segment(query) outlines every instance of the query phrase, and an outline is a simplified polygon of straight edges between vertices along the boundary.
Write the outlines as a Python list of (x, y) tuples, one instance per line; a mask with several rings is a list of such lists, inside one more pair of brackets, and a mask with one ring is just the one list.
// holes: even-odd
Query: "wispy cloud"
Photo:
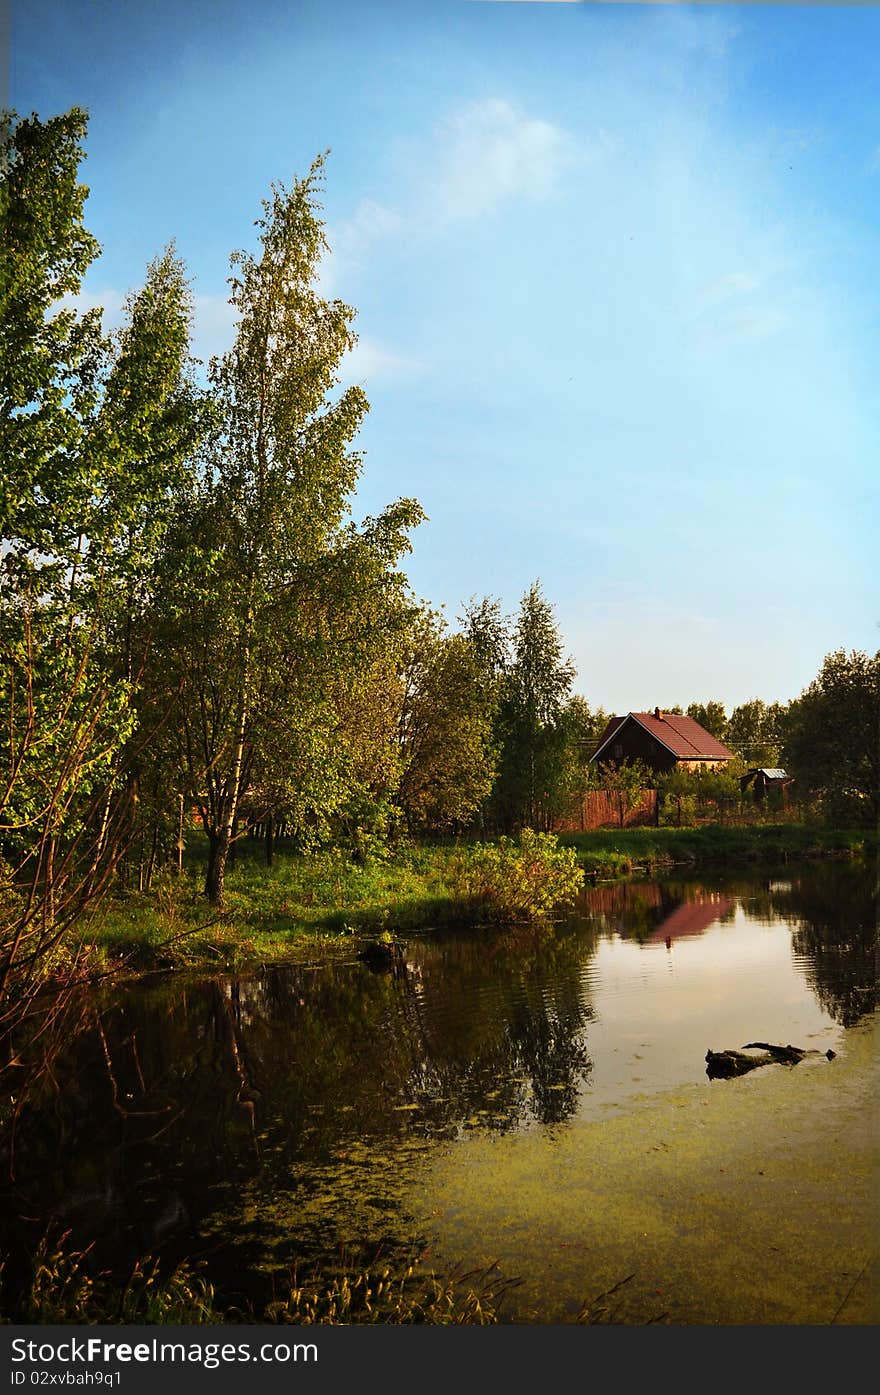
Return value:
[(125, 293), (107, 286), (98, 288), (84, 288), (76, 295), (65, 295), (60, 302), (60, 307), (64, 309), (74, 309), (81, 315), (97, 308), (102, 310), (102, 327), (105, 335), (120, 327), (124, 318)]
[(506, 99), (492, 97), (468, 103), (445, 117), (436, 127), (428, 140), (414, 143), (409, 154), (414, 165), (421, 166), (422, 203), (446, 221), (476, 218), (494, 212), (501, 204), (518, 197), (537, 202), (548, 198), (559, 187), (562, 176), (575, 159), (575, 145), (563, 128), (546, 120), (525, 114)]
[(342, 381), (348, 383), (363, 383), (380, 379), (407, 377), (423, 372), (425, 366), (421, 362), (394, 353), (369, 339), (360, 336), (355, 346), (344, 358), (341, 367)]

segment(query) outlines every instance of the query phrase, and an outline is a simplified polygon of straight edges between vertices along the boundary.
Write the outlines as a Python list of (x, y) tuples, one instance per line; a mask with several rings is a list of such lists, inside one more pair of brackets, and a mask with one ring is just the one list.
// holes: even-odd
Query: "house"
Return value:
[(598, 764), (618, 765), (638, 759), (655, 772), (664, 773), (676, 767), (692, 770), (716, 769), (734, 758), (733, 753), (692, 718), (682, 715), (665, 713), (656, 707), (653, 712), (633, 712), (610, 719), (590, 760)]
[(778, 768), (757, 768), (749, 770), (740, 780), (742, 795), (751, 787), (755, 801), (761, 801), (770, 793), (775, 790), (781, 791), (784, 799), (785, 790), (792, 780), (785, 770)]

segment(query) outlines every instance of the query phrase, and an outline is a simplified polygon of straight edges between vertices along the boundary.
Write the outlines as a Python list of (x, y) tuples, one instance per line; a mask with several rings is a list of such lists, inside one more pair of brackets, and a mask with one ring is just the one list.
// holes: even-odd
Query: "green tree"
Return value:
[(561, 818), (579, 818), (584, 796), (597, 785), (597, 771), (590, 759), (592, 753), (609, 720), (607, 712), (600, 708), (593, 710), (584, 696), (574, 695), (567, 702), (561, 712), (558, 725), (560, 737), (557, 749), (558, 763), (547, 783), (547, 806), (551, 821)]
[(658, 819), (663, 821), (668, 805), (675, 805), (675, 823), (679, 827), (693, 817), (696, 808), (697, 778), (687, 767), (677, 764), (669, 770), (654, 777), (657, 790), (658, 804)]
[(623, 829), (628, 814), (638, 806), (644, 790), (654, 785), (655, 775), (640, 759), (622, 761), (618, 764), (600, 764), (598, 776), (599, 786), (613, 798), (617, 806), (619, 827)]
[(727, 724), (727, 718), (724, 704), (720, 701), (712, 700), (705, 703), (690, 703), (687, 709), (687, 715), (698, 722), (702, 727), (718, 740), (724, 741)]
[(768, 705), (760, 699), (755, 698), (735, 708), (729, 717), (724, 737), (725, 744), (749, 766), (778, 766), (780, 758), (780, 726), (782, 710), (779, 704)]
[(127, 769), (136, 734), (135, 698), (142, 668), (142, 653), (135, 658), (132, 637), (186, 458), (206, 426), (202, 404), (188, 377), (189, 297), (182, 270), (171, 251), (149, 267), (144, 289), (128, 299), (125, 325), (113, 341), (102, 338), (99, 310), (80, 315), (61, 299), (78, 293), (84, 272), (99, 250), (81, 222), (86, 191), (77, 181), (86, 118), (78, 110), (48, 122), (9, 120), (4, 141), (2, 272), (0, 284), (0, 442), (5, 460), (0, 495), (2, 570), (0, 577), (0, 697), (6, 717), (0, 743), (3, 778), (0, 793), (0, 900), (3, 904), (0, 991), (37, 985), (43, 962), (63, 933), (103, 890), (130, 833), (132, 801)]
[(411, 828), (430, 828), (440, 830), (472, 821), (491, 790), (495, 774), (492, 710), (487, 704), (482, 663), (470, 639), (462, 634), (446, 635), (437, 617), (426, 613), (415, 628), (403, 668), (399, 726), (401, 773), (397, 799)]
[(395, 565), (422, 513), (414, 501), (400, 501), (358, 529), (348, 520), (349, 502), (362, 462), (351, 444), (369, 407), (361, 387), (339, 390), (338, 365), (355, 341), (350, 306), (321, 298), (313, 285), (326, 244), (317, 201), (323, 161), (318, 158), (306, 178), (295, 180), (290, 192), (276, 185), (259, 221), (260, 252), (233, 254), (230, 299), (238, 314), (234, 348), (211, 364), (210, 379), (222, 419), (204, 459), (195, 492), (180, 520), (175, 566), (169, 570), (164, 609), (173, 619), (166, 645), (180, 696), (181, 757), (210, 842), (205, 891), (212, 903), (223, 905), (225, 870), (243, 798), (256, 784), (284, 783), (290, 816), (302, 832), (316, 819), (325, 824), (345, 803), (344, 761), (337, 758), (333, 704), (341, 673), (371, 664), (403, 584)]
[(505, 674), (498, 721), (502, 755), (494, 802), (498, 819), (505, 828), (518, 824), (546, 829), (550, 817), (551, 791), (562, 765), (561, 756), (565, 736), (562, 717), (576, 673), (570, 660), (563, 657), (563, 645), (550, 603), (546, 601), (537, 581), (523, 597), (513, 628), (513, 658)]
[(807, 791), (821, 797), (831, 813), (876, 821), (880, 815), (880, 652), (873, 655), (841, 649), (827, 655), (819, 674), (788, 710), (783, 757), (787, 771), (795, 776), (801, 798)]

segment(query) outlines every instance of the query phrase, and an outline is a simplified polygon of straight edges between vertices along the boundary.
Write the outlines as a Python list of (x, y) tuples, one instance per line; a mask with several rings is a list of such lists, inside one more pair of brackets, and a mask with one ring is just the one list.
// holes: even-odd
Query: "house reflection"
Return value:
[(682, 903), (666, 917), (650, 936), (647, 943), (664, 943), (667, 949), (671, 949), (674, 940), (700, 936), (732, 910), (736, 904), (734, 898), (721, 896), (709, 899)]
[(600, 929), (636, 940), (642, 945), (665, 944), (669, 950), (677, 939), (701, 936), (716, 923), (731, 916), (736, 908), (737, 898), (700, 886), (662, 882), (641, 882), (603, 886), (587, 889), (581, 908)]

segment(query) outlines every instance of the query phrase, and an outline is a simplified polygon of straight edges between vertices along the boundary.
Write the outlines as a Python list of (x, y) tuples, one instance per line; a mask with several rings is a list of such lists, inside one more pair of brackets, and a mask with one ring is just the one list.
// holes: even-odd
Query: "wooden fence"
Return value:
[[(576, 832), (605, 827), (620, 827), (620, 805), (618, 796), (613, 793), (601, 791), (588, 791), (580, 797), (578, 804), (567, 816), (554, 820), (553, 832)], [(655, 825), (657, 814), (657, 790), (644, 789), (637, 803), (624, 813), (623, 823), (624, 827)]]

